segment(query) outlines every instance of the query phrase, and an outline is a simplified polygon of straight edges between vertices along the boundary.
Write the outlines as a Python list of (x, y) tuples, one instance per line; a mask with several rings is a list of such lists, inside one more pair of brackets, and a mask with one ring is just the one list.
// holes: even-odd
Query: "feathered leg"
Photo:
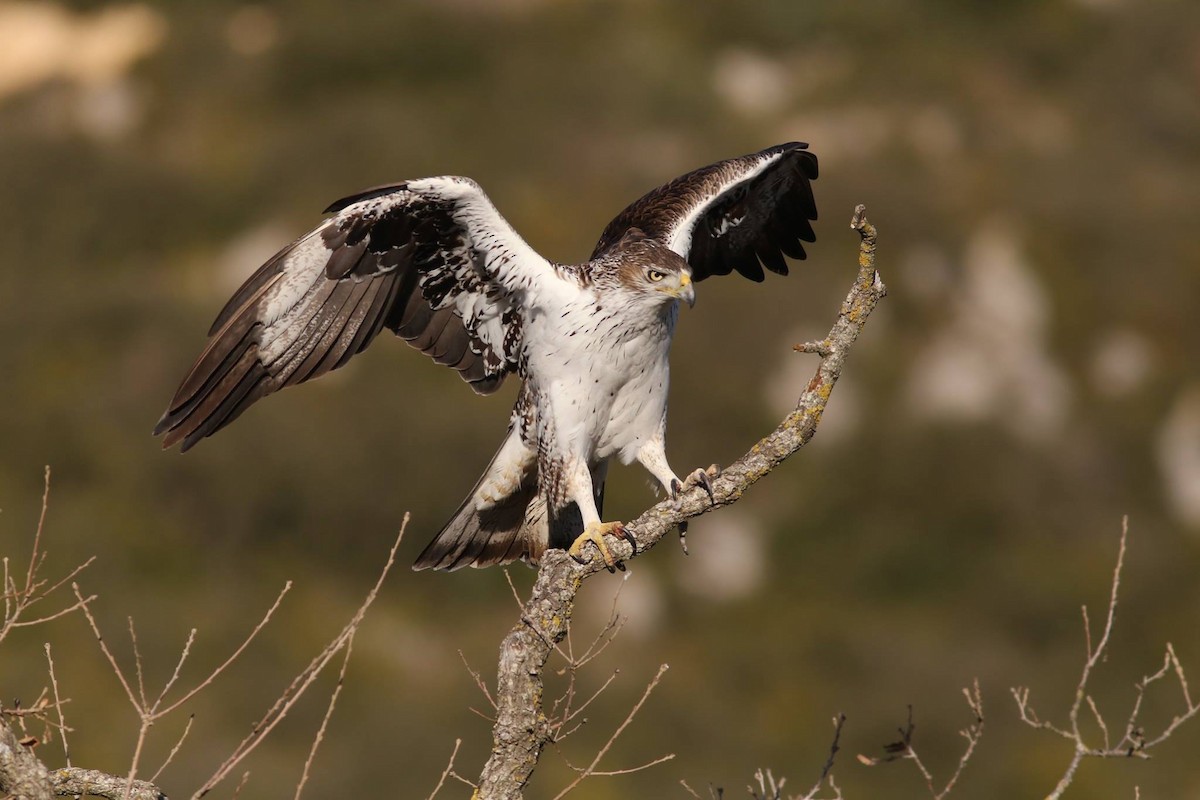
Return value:
[(707, 468), (699, 468), (690, 473), (686, 479), (681, 481), (668, 464), (665, 453), (665, 438), (661, 433), (645, 443), (638, 453), (637, 459), (659, 482), (667, 494), (673, 499), (678, 499), (683, 492), (696, 486), (704, 488), (711, 502), (715, 502), (711, 480), (720, 474), (720, 470), (715, 464)]
[(589, 542), (595, 545), (609, 570), (614, 572), (618, 564), (604, 540), (604, 536), (609, 534), (631, 541), (621, 522), (602, 522), (599, 510), (603, 503), (604, 482), (607, 471), (607, 459), (589, 467), (582, 459), (572, 457), (559, 462), (543, 456), (539, 463), (539, 479), (543, 485), (542, 490), (554, 512), (551, 516), (551, 546), (562, 546), (569, 542), (567, 549), (570, 555), (581, 563), (587, 562), (582, 553)]

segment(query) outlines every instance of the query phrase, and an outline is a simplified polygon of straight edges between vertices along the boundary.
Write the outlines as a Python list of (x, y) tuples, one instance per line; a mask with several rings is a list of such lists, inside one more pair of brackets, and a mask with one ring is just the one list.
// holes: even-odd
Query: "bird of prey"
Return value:
[(711, 492), (708, 472), (697, 470), (681, 481), (665, 459), (668, 353), (681, 301), (693, 305), (697, 281), (734, 272), (762, 282), (765, 269), (786, 276), (786, 257), (803, 260), (817, 214), (811, 187), (819, 165), (805, 143), (787, 143), (695, 170), (655, 189), (625, 208), (605, 229), (589, 260), (572, 265), (549, 262), (523, 241), (473, 180), (461, 177), (433, 177), (380, 186), (339, 200), (325, 210), (332, 215), (264, 263), (229, 300), (212, 325), (205, 348), (183, 381), (155, 430), (166, 448), (180, 442), (184, 451), (228, 424), (261, 397), (341, 367), (386, 328), (461, 376), (479, 395), (494, 392), (511, 373), (523, 380), (504, 442), (457, 512), (419, 556), (413, 569), (449, 569), (507, 563), (519, 559), (535, 564), (547, 548), (567, 549), (581, 562), (590, 542), (611, 570), (615, 562), (603, 536), (628, 537), (621, 524), (600, 519), (608, 461), (640, 462), (672, 497), (698, 485)]

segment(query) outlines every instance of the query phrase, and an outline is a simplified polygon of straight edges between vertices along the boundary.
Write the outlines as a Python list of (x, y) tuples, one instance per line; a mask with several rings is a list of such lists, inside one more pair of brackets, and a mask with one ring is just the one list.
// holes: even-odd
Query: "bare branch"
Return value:
[[(516, 800), (534, 770), (543, 748), (555, 734), (541, 711), (542, 671), (550, 654), (567, 635), (577, 591), (585, 579), (605, 568), (598, 558), (579, 566), (565, 551), (551, 550), (545, 554), (528, 601), (522, 604), (522, 619), (508, 634), (501, 645), (497, 683), (497, 719), (493, 729), (493, 751), (479, 778), (479, 798)], [(821, 362), (794, 409), (773, 431), (711, 482), (712, 497), (700, 486), (683, 493), (677, 501), (668, 499), (655, 505), (625, 527), (636, 542), (636, 557), (645, 553), (670, 532), (695, 517), (738, 501), (746, 490), (806, 444), (814, 434), (851, 349), (886, 290), (875, 269), (876, 231), (859, 205), (850, 224), (860, 235), (859, 264), (856, 280), (842, 304), (837, 319), (825, 339), (828, 352), (819, 352)], [(613, 539), (610, 549), (620, 561), (635, 557), (635, 549), (626, 541)]]
[(52, 771), (50, 777), (54, 793), (60, 796), (95, 796), (109, 798), (113, 800), (167, 800), (167, 796), (151, 782), (136, 780), (130, 785), (126, 777), (112, 775), (96, 770), (73, 768), (66, 768)]
[[(581, 781), (595, 773), (596, 766), (635, 717), (660, 681), (664, 673), (670, 668), (664, 663), (659, 668), (654, 678), (650, 681), (642, 695), (621, 724), (617, 728), (609, 739), (600, 749), (588, 767), (584, 768), (576, 778), (553, 799), (560, 800), (577, 786)], [(675, 756), (672, 755), (660, 760), (668, 760)]]
[(1128, 518), (1124, 517), (1116, 564), (1114, 569), (1109, 602), (1104, 629), (1100, 639), (1093, 650), (1086, 607), (1082, 607), (1088, 654), (1069, 714), (1071, 730), (1077, 740), (1081, 738), (1078, 720), (1079, 710), (1086, 694), (1086, 687), (1093, 669), (1104, 655), (1108, 644), (1113, 625), (1118, 599), (1118, 593), (1126, 548), (1128, 525)]
[[(844, 713), (839, 713), (833, 718), (834, 734), (828, 757), (817, 780), (806, 794), (802, 796), (799, 800), (815, 800), (819, 793), (823, 784), (829, 779), (831, 788), (836, 790), (836, 786), (832, 782), (832, 772), (835, 762), (836, 755), (840, 749), (840, 737), (847, 718)], [(840, 798), (840, 791), (836, 794)]]
[(63, 701), (60, 696), (59, 688), (54, 668), (54, 663), (50, 643), (44, 643), (44, 650), (47, 660), (49, 676), (53, 690), (55, 704), (58, 714), (58, 727), (62, 741), (65, 762), (69, 768), (71, 765), (70, 752), (67, 735), (69, 729), (65, 721), (65, 716), (63, 712)]
[(337, 700), (344, 685), (345, 677), (353, 646), (353, 637), (346, 642), (345, 652), (335, 688), (331, 694), (324, 717), (311, 745), (309, 753), (304, 765), (301, 778), (296, 788), (294, 800), (299, 800), (300, 796), (309, 776), (311, 767), (333, 713)]
[[(97, 595), (92, 595), (87, 598), (46, 616), (28, 620), (24, 620), (18, 621), (14, 618), (12, 622), (6, 626), (5, 633), (9, 629), (37, 626), (49, 622), (67, 615), (75, 611), (82, 609), (85, 603), (95, 599)], [(76, 574), (83, 568), (82, 566), (76, 570), (71, 574)], [(26, 608), (33, 603), (29, 603), (24, 607)], [(95, 559), (89, 559), (88, 564)]]
[(659, 764), (672, 760), (677, 756), (673, 753), (669, 753), (637, 766), (633, 767), (607, 771), (592, 771), (590, 775), (596, 777), (614, 776), (635, 773), (651, 768)]
[(144, 709), (112, 653), (109, 649), (101, 633), (97, 623), (87, 604), (96, 596), (85, 599), (76, 583), (72, 583), (72, 588), (78, 601), (77, 605), (81, 608), (91, 628), (100, 648), (125, 691), (131, 704), (140, 715), (144, 714)]
[(49, 787), (49, 780), (46, 768), (34, 754), (32, 748), (25, 745), (20, 737), (8, 726), (3, 715), (0, 715), (0, 792), (0, 796), (8, 795), (25, 800), (49, 800), (52, 796)]
[(188, 716), (187, 722), (180, 736), (164, 761), (156, 772), (149, 778), (150, 782), (156, 782), (161, 774), (173, 760), (181, 748), (189, 733), (194, 721), (194, 714)]
[[(585, 701), (579, 706), (573, 710), (568, 709), (564, 714), (563, 720), (563, 724), (572, 720), (588, 708), (595, 699), (599, 697), (620, 674), (620, 670), (615, 670), (604, 683)], [(556, 740), (561, 740), (562, 737), (556, 735)]]
[(48, 505), (50, 487), (51, 469), (47, 464), (44, 468), (44, 488), (40, 513), (26, 576), (24, 594), (28, 596), (33, 593), (34, 589), (36, 573), (44, 557), (40, 550), (40, 546)]
[[(1020, 687), (1011, 690), (1017, 704), (1020, 719), (1031, 727), (1049, 731), (1072, 742), (1074, 746), (1071, 758), (1048, 800), (1058, 800), (1072, 783), (1079, 767), (1085, 758), (1149, 758), (1148, 751), (1168, 739), (1180, 726), (1200, 713), (1200, 707), (1192, 703), (1185, 674), (1171, 644), (1167, 644), (1162, 666), (1136, 683), (1134, 700), (1120, 741), (1113, 745), (1110, 739), (1109, 727), (1094, 700), (1087, 692), (1087, 687), (1095, 667), (1105, 658), (1118, 602), (1118, 593), (1128, 538), (1128, 517), (1124, 517), (1111, 586), (1110, 596), (1104, 629), (1099, 640), (1093, 645), (1085, 606), (1083, 616), (1087, 655), (1068, 715), (1069, 730), (1039, 719), (1030, 704), (1028, 688)], [(1184, 712), (1175, 716), (1158, 736), (1148, 739), (1139, 721), (1146, 689), (1173, 672), (1180, 685), (1185, 706)], [(1090, 745), (1081, 732), (1078, 721), (1079, 708), (1086, 701), (1103, 737), (1103, 746)]]
[(967, 745), (958, 762), (956, 769), (939, 791), (932, 773), (924, 763), (913, 744), (915, 728), (912, 706), (909, 706), (907, 725), (900, 730), (901, 740), (885, 746), (886, 755), (877, 759), (859, 754), (858, 760), (869, 767), (902, 759), (912, 761), (924, 779), (929, 793), (934, 800), (943, 800), (953, 789), (974, 753), (984, 729), (984, 719), (981, 693), (977, 678), (972, 687), (961, 690), (974, 718), (972, 724), (959, 732), (967, 741)]
[(747, 790), (754, 800), (783, 800), (782, 790), (786, 784), (786, 777), (777, 781), (770, 770), (758, 769), (754, 776), (758, 783), (757, 791), (753, 786), (747, 786)]
[(461, 743), (461, 739), (456, 739), (454, 747), (446, 767), (439, 779), (432, 793), (428, 796), (427, 800), (433, 800), (441, 789), (444, 784), (446, 779), (453, 771), (453, 765)]
[(134, 621), (132, 616), (127, 617), (129, 634), (134, 655), (138, 692), (140, 700), (140, 707), (145, 709), (149, 707), (145, 691), (143, 669), (143, 663), (137, 639)]
[(1172, 643), (1168, 642), (1166, 646), (1167, 654), (1173, 667), (1181, 687), (1185, 703), (1189, 711), (1195, 709), (1196, 706), (1191, 699), (1188, 684), (1183, 669), (1175, 653)]
[(292, 581), (287, 581), (272, 605), (243, 641), (225, 661), (215, 669), (203, 680), (177, 700), (161, 710), (157, 708), (167, 690), (175, 681), (179, 670), (186, 659), (192, 643), (194, 634), (190, 635), (183, 650), (175, 671), (152, 710), (157, 718), (171, 712), (184, 704), (210, 684), (233, 663), (266, 626), (279, 607), (284, 597), (292, 587)]
[[(190, 631), (175, 667), (171, 675), (160, 692), (155, 704), (156, 708), (163, 700), (177, 681), (180, 675), (184, 664), (190, 654), (191, 648), (194, 643), (197, 632), (197, 628), (192, 628)], [(162, 713), (169, 713), (170, 709), (168, 709)], [(274, 609), (267, 613), (272, 614)], [(278, 599), (275, 604), (278, 605)], [(282, 598), (282, 594), (278, 597)]]
[(496, 703), (480, 673), (472, 668), (467, 660), (465, 655), (460, 648), (459, 654), (464, 666), (474, 681), (493, 709), (496, 709)]
[(406, 513), (399, 532), (392, 546), (385, 564), (376, 582), (352, 618), (337, 636), (296, 677), (230, 755), (192, 796), (193, 800), (204, 796), (227, 777), (265, 738), (289, 712), (332, 659), (351, 642), (395, 562), (395, 556), (411, 517)]
[(48, 508), (51, 470), (47, 465), (44, 473), (44, 487), (40, 512), (23, 585), (18, 585), (17, 580), (12, 574), (8, 557), (2, 558), (3, 576), (0, 591), (4, 600), (4, 615), (0, 625), (0, 643), (15, 629), (39, 625), (59, 618), (82, 608), (78, 602), (70, 606), (34, 619), (21, 619), (32, 606), (46, 598), (71, 580), (90, 565), (96, 558), (90, 558), (70, 571), (66, 576), (47, 587), (48, 580), (39, 577), (39, 573), (45, 561), (46, 553), (42, 548), (42, 540)]

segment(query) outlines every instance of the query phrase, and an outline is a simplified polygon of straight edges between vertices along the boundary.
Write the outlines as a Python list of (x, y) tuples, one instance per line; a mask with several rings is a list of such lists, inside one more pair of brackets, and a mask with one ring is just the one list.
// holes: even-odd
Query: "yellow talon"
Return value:
[(584, 548), (588, 542), (594, 543), (610, 572), (615, 570), (617, 563), (604, 541), (604, 535), (609, 534), (622, 538), (629, 538), (622, 522), (601, 523), (590, 523), (581, 535), (577, 537), (567, 552), (579, 563), (587, 563), (582, 554)]

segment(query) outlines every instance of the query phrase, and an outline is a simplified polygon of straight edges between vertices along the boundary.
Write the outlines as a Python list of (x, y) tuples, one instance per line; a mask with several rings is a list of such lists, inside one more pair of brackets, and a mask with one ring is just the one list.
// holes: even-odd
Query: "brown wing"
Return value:
[(772, 147), (757, 153), (724, 161), (688, 173), (646, 194), (621, 212), (605, 229), (593, 253), (593, 259), (615, 245), (630, 228), (638, 228), (667, 245), (690, 263), (695, 281), (735, 271), (757, 282), (764, 279), (763, 267), (784, 276), (789, 272), (784, 256), (796, 259), (806, 258), (802, 243), (816, 240), (811, 224), (818, 216), (810, 182), (818, 177), (818, 160), (805, 143), (793, 142)]
[(551, 267), (520, 240), (473, 182), (459, 178), (432, 178), (376, 189), (338, 201), (327, 210), (337, 214), (271, 258), (236, 292), (213, 323), (208, 344), (183, 381), (155, 430), (167, 448), (181, 441), (183, 451), (229, 423), (256, 400), (283, 387), (300, 383), (342, 366), (387, 327), (439, 363), (452, 367), (480, 394), (492, 393), (516, 367), (521, 340), (520, 310), (511, 289), (514, 273), (523, 280)]

